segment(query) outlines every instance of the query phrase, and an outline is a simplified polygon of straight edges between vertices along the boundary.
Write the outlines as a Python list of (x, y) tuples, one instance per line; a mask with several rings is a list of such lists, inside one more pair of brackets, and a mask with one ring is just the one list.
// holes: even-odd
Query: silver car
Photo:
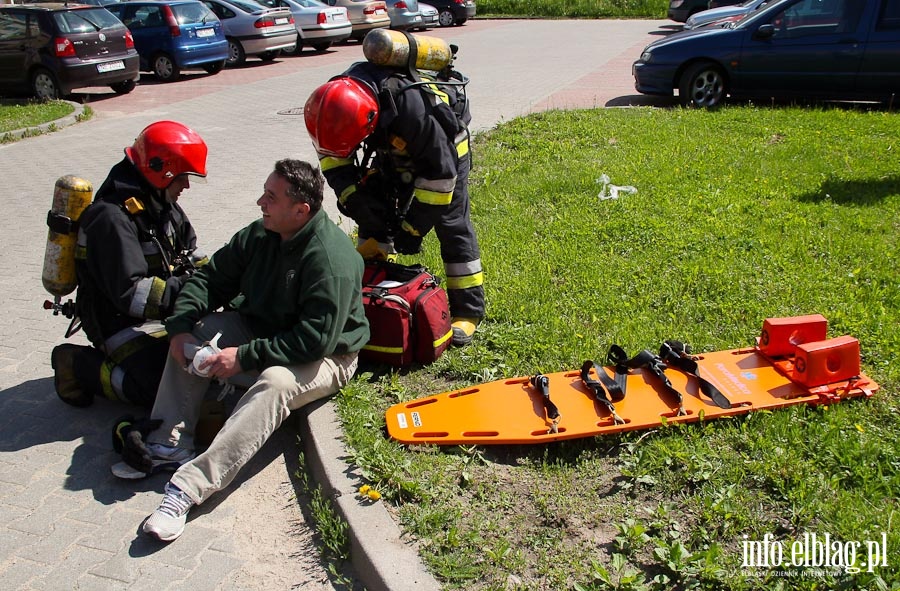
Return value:
[(391, 23), (384, 0), (325, 0), (331, 6), (342, 6), (346, 8), (352, 25), (351, 39), (362, 40), (369, 31), (375, 28), (385, 28), (390, 27)]
[(352, 27), (346, 8), (338, 6), (329, 6), (317, 0), (257, 0), (262, 4), (273, 8), (282, 7), (289, 8), (294, 18), (297, 32), (296, 47), (282, 50), (284, 54), (298, 55), (304, 46), (310, 47), (319, 52), (327, 50), (333, 44), (345, 40), (351, 36)]
[(390, 18), (390, 28), (398, 30), (405, 30), (418, 28), (422, 22), (422, 17), (419, 9), (418, 0), (385, 0), (387, 11)]
[(439, 14), (437, 9), (432, 5), (420, 2), (419, 5), (419, 9), (422, 16), (422, 23), (417, 29), (424, 32), (426, 29), (439, 26)]
[(219, 19), (222, 23), (228, 43), (229, 50), (228, 65), (239, 65), (244, 63), (248, 55), (257, 55), (262, 61), (271, 61), (278, 57), (281, 50), (295, 46), (297, 39), (297, 31), (291, 11), (286, 8), (269, 8), (251, 0), (202, 0)]
[(695, 13), (686, 20), (683, 29), (690, 30), (709, 25), (726, 19), (731, 20), (736, 20), (752, 12), (758, 8), (766, 4), (769, 0), (746, 0), (740, 4), (714, 8)]

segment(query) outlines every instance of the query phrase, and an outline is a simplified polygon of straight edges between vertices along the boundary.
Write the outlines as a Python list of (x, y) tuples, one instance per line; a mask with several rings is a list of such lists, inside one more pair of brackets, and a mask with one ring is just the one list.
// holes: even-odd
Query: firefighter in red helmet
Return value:
[(207, 145), (197, 132), (178, 122), (160, 121), (148, 125), (125, 151), (125, 157), (113, 167), (80, 219), (75, 249), (75, 265), (78, 284), (76, 298), (77, 314), (91, 347), (65, 343), (54, 347), (51, 356), (56, 392), (63, 401), (76, 406), (89, 406), (97, 395), (149, 407), (153, 404), (169, 347), (161, 320), (167, 316), (182, 286), (195, 268), (207, 259), (197, 247), (196, 233), (177, 201), (184, 190), (190, 187), (191, 180), (206, 177)]
[(385, 253), (414, 254), (420, 252), (423, 238), (433, 229), (439, 241), (452, 317), (454, 346), (468, 345), (485, 313), (483, 274), (477, 238), (469, 214), (468, 176), (471, 164), (468, 123), (471, 119), (462, 76), (450, 67), (431, 76), (425, 72), (360, 62), (315, 90), (304, 105), (305, 123), (319, 157), (322, 172), (337, 196), (339, 210), (357, 223), (360, 243), (374, 238)]

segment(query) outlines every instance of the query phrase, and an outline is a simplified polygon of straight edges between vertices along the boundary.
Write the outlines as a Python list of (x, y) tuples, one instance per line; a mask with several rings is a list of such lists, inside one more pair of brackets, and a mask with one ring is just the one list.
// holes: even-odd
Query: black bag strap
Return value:
[(731, 408), (731, 403), (723, 393), (711, 383), (699, 375), (699, 366), (696, 360), (690, 356), (690, 347), (681, 342), (674, 340), (667, 340), (660, 346), (660, 357), (670, 366), (698, 379), (700, 391), (708, 397), (719, 407), (725, 409)]
[(590, 372), (591, 368), (595, 368), (597, 375), (610, 379), (606, 374), (602, 367), (597, 366), (592, 360), (585, 360), (581, 368), (580, 376), (583, 383), (594, 396), (597, 402), (606, 407), (610, 412), (615, 424), (625, 424), (625, 422), (617, 413), (614, 406), (601, 382), (590, 377)]
[(542, 394), (542, 402), (546, 412), (547, 418), (551, 423), (547, 433), (558, 433), (558, 427), (561, 417), (557, 407), (550, 399), (549, 378), (541, 374), (536, 374), (529, 379), (530, 384)]

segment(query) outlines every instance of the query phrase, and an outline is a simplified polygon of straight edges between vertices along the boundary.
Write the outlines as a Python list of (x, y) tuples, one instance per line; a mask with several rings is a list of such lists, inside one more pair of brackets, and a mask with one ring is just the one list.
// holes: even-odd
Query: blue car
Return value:
[(141, 70), (153, 72), (161, 81), (176, 81), (183, 69), (200, 68), (213, 75), (222, 70), (228, 57), (228, 45), (221, 22), (209, 8), (197, 0), (137, 0), (126, 2), (106, 4), (106, 9), (116, 15), (130, 30), (140, 57)]
[(677, 89), (680, 101), (688, 107), (717, 107), (727, 96), (832, 100), (894, 101), (900, 90), (900, 0), (779, 0), (771, 3), (740, 20), (720, 28), (708, 27), (674, 34), (649, 44), (632, 67), (636, 90), (645, 94), (671, 96)]

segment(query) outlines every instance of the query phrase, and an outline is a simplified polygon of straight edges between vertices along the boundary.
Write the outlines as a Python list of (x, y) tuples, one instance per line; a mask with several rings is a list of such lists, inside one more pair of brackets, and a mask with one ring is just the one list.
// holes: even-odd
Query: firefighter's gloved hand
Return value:
[(162, 419), (148, 419), (144, 418), (132, 422), (122, 421), (115, 426), (114, 447), (120, 449), (123, 461), (132, 467), (148, 474), (152, 472), (153, 467), (151, 454), (146, 445), (146, 437), (153, 431), (159, 428), (162, 423)]
[(416, 254), (421, 253), (423, 237), (410, 225), (406, 222), (402, 222), (401, 229), (394, 238), (394, 246), (397, 251), (402, 254)]

